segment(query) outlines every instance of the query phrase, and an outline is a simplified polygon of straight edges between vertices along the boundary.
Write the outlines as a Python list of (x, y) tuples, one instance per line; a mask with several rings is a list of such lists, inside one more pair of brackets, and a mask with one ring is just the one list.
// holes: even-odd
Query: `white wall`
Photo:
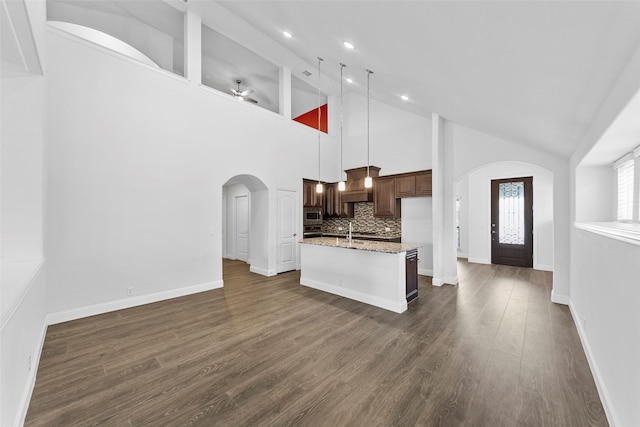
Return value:
[(448, 141), (453, 147), (454, 169), (454, 176), (458, 179), (467, 173), (477, 168), (491, 163), (503, 161), (516, 161), (532, 164), (550, 171), (553, 175), (553, 266), (554, 272), (552, 298), (554, 302), (568, 304), (569, 299), (569, 167), (566, 159), (513, 142), (507, 141), (452, 122), (447, 122), (446, 137)]
[(44, 193), (44, 163), (45, 101), (46, 79), (41, 76), (27, 76), (2, 80), (2, 120), (1, 133), (2, 151), (1, 166), (2, 194), (1, 221), (2, 231), (0, 239), (3, 260), (17, 260), (43, 257)]
[(418, 250), (418, 274), (424, 275), (433, 276), (433, 239), (432, 216), (432, 197), (417, 197), (415, 198), (405, 198), (401, 199), (402, 220), (402, 241), (408, 243), (413, 243), (421, 245)]
[(616, 218), (615, 206), (617, 201), (615, 200), (616, 192), (615, 184), (616, 180), (615, 172), (612, 165), (602, 166), (581, 167), (575, 168), (575, 221), (614, 221)]
[(174, 64), (174, 49), (178, 50), (177, 55), (182, 60), (183, 50), (182, 41), (183, 31), (179, 31), (178, 38), (174, 38), (169, 32), (172, 27), (180, 27), (183, 21), (180, 12), (165, 4), (159, 3), (150, 3), (145, 7), (152, 8), (158, 15), (162, 14), (162, 18), (166, 27), (159, 30), (150, 23), (143, 22), (133, 16), (125, 16), (126, 12), (119, 13), (110, 13), (94, 8), (80, 6), (76, 4), (61, 2), (51, 2), (48, 7), (48, 19), (54, 21), (69, 22), (98, 30), (110, 35), (126, 43), (141, 52), (163, 69), (172, 71), (182, 75), (183, 69), (181, 61)]
[[(47, 281), (46, 264), (39, 263), (37, 269), (31, 272), (35, 275), (26, 280), (20, 299), (12, 308), (11, 315), (3, 319), (3, 323), (0, 329), (0, 426), (21, 426), (24, 420), (35, 381), (38, 364), (46, 330), (45, 300)], [(3, 281), (8, 273), (3, 270)]]
[[(573, 227), (571, 233), (571, 262), (570, 305), (610, 424), (615, 427), (640, 425), (640, 376), (638, 369), (640, 342), (638, 311), (639, 302), (638, 287), (640, 248), (629, 244)], [(573, 153), (570, 160), (571, 180), (571, 221), (605, 221), (614, 218), (613, 185), (615, 178), (606, 171), (608, 165), (597, 168), (586, 168), (579, 165), (640, 87), (640, 46), (638, 46), (594, 118), (580, 145)]]
[[(381, 167), (380, 175), (386, 175), (432, 168), (431, 147), (431, 120), (376, 101), (371, 99), (370, 138), (370, 164)], [(344, 150), (343, 164), (345, 169), (367, 166), (367, 104), (366, 97), (358, 94), (351, 93), (345, 95), (343, 105), (345, 120), (343, 128), (344, 134), (343, 140)]]
[[(22, 425), (34, 382), (41, 347), (45, 331), (45, 301), (47, 278), (44, 246), (45, 186), (45, 169), (46, 77), (16, 73), (11, 79), (4, 76), (0, 82), (1, 176), (0, 244), (2, 265), (0, 269), (0, 426)], [(46, 13), (44, 2), (27, 2), (25, 5), (31, 28), (20, 28), (15, 34), (34, 36), (31, 40), (18, 40), (22, 48), (31, 49), (34, 40), (37, 48), (40, 62), (44, 68), (43, 56), (44, 48), (42, 28)]]
[(542, 270), (553, 271), (553, 175), (547, 170), (537, 166), (518, 162), (497, 162), (479, 168), (463, 176), (459, 181), (465, 181), (468, 188), (468, 199), (464, 206), (465, 214), (460, 216), (468, 218), (466, 222), (461, 221), (461, 234), (468, 237), (468, 257), (470, 262), (483, 263), (487, 264), (491, 263), (491, 180), (498, 179), (528, 176), (533, 176), (533, 255), (534, 259), (533, 268)]
[[(1, 240), (0, 313), (2, 321), (0, 325), (0, 359), (2, 364), (0, 374), (0, 393), (2, 397), (0, 425), (7, 426), (13, 425), (13, 418), (22, 416), (20, 402), (29, 391), (36, 372), (28, 369), (28, 357), (34, 358), (40, 347), (45, 316), (44, 304), (46, 276), (42, 270), (44, 261), (44, 169), (45, 77), (29, 76), (1, 80), (1, 162)], [(38, 280), (31, 280), (36, 274)]]
[(612, 426), (640, 426), (640, 363), (640, 335), (638, 331), (640, 324), (640, 281), (640, 247), (587, 231), (574, 228), (572, 232), (572, 265), (571, 308), (577, 325), (610, 422)]
[[(49, 136), (50, 142), (48, 223), (50, 230), (49, 311), (63, 314), (57, 318), (74, 318), (74, 313), (87, 315), (82, 308), (126, 301), (126, 288), (134, 287), (134, 296), (160, 294), (185, 287), (219, 284), (222, 278), (221, 206), (223, 184), (235, 175), (250, 174), (263, 181), (268, 189), (266, 202), (256, 204), (256, 195), (252, 195), (253, 207), (263, 209), (259, 220), (268, 223), (268, 238), (255, 243), (270, 250), (275, 247), (275, 210), (268, 201), (278, 187), (301, 188), (300, 177), (317, 168), (317, 132), (252, 105), (237, 102), (226, 95), (137, 63), (54, 30), (49, 30)], [(322, 135), (322, 179), (330, 180), (324, 169), (335, 171), (336, 143), (330, 136)], [(275, 269), (275, 257), (266, 253), (268, 270)]]

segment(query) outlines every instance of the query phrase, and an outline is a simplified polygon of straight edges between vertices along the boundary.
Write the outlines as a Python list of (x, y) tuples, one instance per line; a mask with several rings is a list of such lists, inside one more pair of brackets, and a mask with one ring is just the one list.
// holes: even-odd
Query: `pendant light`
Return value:
[(323, 193), (323, 185), (320, 180), (321, 162), (321, 152), (320, 150), (321, 146), (320, 141), (321, 143), (321, 107), (320, 102), (321, 104), (320, 85), (320, 65), (323, 60), (322, 58), (318, 57), (318, 111), (318, 171), (318, 182), (316, 186), (316, 193)]
[(368, 69), (367, 70), (367, 130), (367, 175), (364, 182), (364, 188), (372, 188), (373, 184), (372, 179), (370, 175), (370, 160), (369, 156), (370, 152), (370, 141), (369, 143), (370, 137), (370, 76), (374, 72)]
[(338, 191), (345, 191), (346, 187), (346, 182), (342, 179), (344, 175), (343, 164), (343, 69), (346, 65), (340, 62), (340, 180), (338, 183)]

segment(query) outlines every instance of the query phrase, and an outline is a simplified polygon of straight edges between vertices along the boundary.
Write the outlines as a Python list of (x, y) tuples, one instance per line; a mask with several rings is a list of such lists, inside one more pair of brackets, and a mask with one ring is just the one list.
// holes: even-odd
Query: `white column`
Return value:
[(433, 276), (432, 285), (439, 286), (446, 284), (457, 284), (457, 258), (455, 242), (455, 185), (453, 175), (453, 152), (451, 141), (445, 141), (444, 120), (437, 114), (432, 114), (432, 194), (433, 222)]
[(285, 67), (281, 67), (279, 71), (279, 112), (286, 120), (291, 120), (291, 72), (290, 68)]
[(192, 83), (197, 85), (201, 84), (202, 69), (201, 55), (202, 57), (201, 26), (201, 18), (191, 11), (187, 11), (184, 16), (184, 57), (185, 77)]

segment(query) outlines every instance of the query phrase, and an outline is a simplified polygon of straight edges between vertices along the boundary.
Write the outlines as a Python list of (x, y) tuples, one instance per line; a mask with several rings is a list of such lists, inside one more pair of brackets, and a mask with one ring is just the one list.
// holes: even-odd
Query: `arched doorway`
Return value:
[(258, 178), (252, 175), (237, 175), (224, 182), (222, 189), (222, 254), (224, 258), (241, 260), (250, 264), (250, 270), (260, 274), (267, 275), (269, 262), (268, 243), (269, 225), (268, 226), (269, 211), (268, 196), (269, 192), (267, 186)]
[(533, 269), (553, 271), (554, 260), (553, 207), (554, 179), (552, 172), (542, 167), (524, 162), (514, 161), (501, 161), (483, 165), (464, 173), (457, 178), (455, 184), (456, 216), (458, 251), (458, 257), (467, 258), (470, 262), (491, 264), (491, 180), (528, 176), (533, 176)]

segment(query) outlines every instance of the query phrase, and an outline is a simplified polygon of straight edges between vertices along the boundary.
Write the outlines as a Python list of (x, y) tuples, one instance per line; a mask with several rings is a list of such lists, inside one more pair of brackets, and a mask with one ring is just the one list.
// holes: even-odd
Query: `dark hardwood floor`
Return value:
[(420, 276), (419, 298), (401, 315), (299, 285), (299, 271), (268, 278), (250, 273), (246, 263), (224, 260), (225, 288), (51, 326), (48, 330), (25, 425), (84, 425), (165, 426), (197, 425), (250, 426), (276, 425), (349, 426), (433, 425), (444, 426), (606, 426), (607, 421), (574, 324), (567, 307), (550, 303), (551, 274), (523, 268), (459, 263), (460, 286), (432, 287), (428, 277)]

